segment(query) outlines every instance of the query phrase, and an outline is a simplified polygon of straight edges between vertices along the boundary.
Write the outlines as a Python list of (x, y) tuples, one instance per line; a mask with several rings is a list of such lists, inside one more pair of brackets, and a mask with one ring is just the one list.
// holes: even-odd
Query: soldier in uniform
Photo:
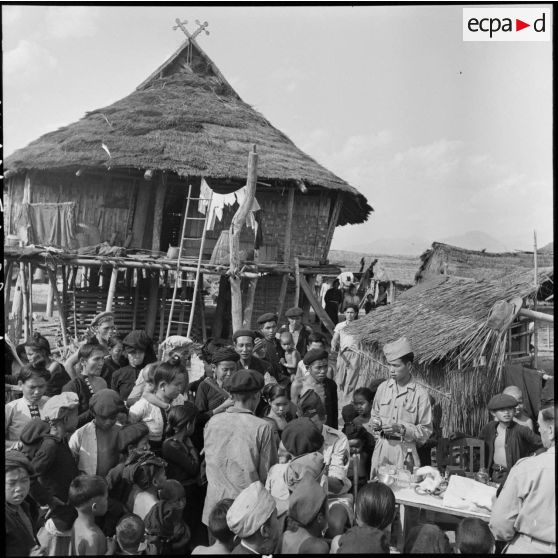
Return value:
[(326, 425), (326, 411), (321, 399), (314, 391), (310, 390), (301, 399), (299, 403), (299, 412), (304, 417), (308, 417), (321, 431), (324, 441), (322, 451), (327, 471), (328, 499), (329, 512), (327, 536), (331, 538), (342, 533), (352, 525), (354, 517), (353, 510), (353, 497), (350, 493), (351, 483), (348, 477), (348, 472), (350, 457), (350, 451), (348, 439), (342, 432)]
[(416, 447), (426, 442), (433, 432), (431, 406), (428, 393), (414, 381), (412, 376), (413, 350), (410, 343), (404, 336), (397, 340), (384, 346), (383, 350), (390, 369), (390, 379), (380, 384), (375, 397), (371, 414), (376, 424), (377, 437), (371, 464), (371, 479), (376, 476), (381, 465), (389, 465), (401, 468), (408, 449), (412, 450), (415, 465), (419, 466), (420, 462)]

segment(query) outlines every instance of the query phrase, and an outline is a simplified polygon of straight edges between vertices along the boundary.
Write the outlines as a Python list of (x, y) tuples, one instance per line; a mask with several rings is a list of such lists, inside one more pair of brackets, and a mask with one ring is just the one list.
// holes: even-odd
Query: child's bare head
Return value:
[(158, 493), (159, 499), (170, 503), (174, 509), (184, 509), (186, 502), (185, 490), (181, 483), (173, 479), (167, 479), (162, 483)]
[(291, 333), (287, 331), (280, 333), (280, 343), (283, 350), (289, 350), (293, 348), (294, 342), (293, 338)]
[(208, 529), (212, 536), (224, 545), (232, 547), (235, 534), (229, 529), (226, 519), (227, 512), (233, 503), (233, 499), (228, 498), (219, 501), (210, 513), (208, 520)]
[(76, 510), (96, 516), (105, 516), (108, 504), (108, 486), (106, 481), (103, 477), (96, 475), (80, 475), (72, 480), (69, 488), (68, 501)]
[(122, 549), (131, 551), (136, 550), (145, 537), (145, 526), (143, 521), (137, 514), (130, 513), (122, 517), (116, 527), (116, 540)]
[(477, 518), (464, 518), (457, 526), (455, 535), (456, 539), (456, 547), (459, 553), (464, 554), (490, 554), (494, 552), (495, 542), (494, 538), (489, 528), (487, 523)]

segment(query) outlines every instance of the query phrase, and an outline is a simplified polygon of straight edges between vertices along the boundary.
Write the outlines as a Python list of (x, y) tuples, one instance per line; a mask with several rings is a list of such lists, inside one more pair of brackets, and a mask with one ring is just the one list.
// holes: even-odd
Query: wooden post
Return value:
[(29, 307), (27, 269), (25, 263), (21, 262), (20, 265), (20, 273), (22, 289), (23, 311), (23, 337), (26, 342), (29, 337)]
[[(58, 311), (61, 331), (65, 353), (68, 346), (67, 330), (66, 317), (65, 313), (64, 304), (60, 296), (59, 292), (57, 288), (56, 271), (57, 270), (53, 271), (49, 268), (47, 268), (47, 272), (49, 277), (49, 281), (53, 289)], [(77, 339), (77, 323), (75, 326), (75, 336)]]
[(245, 222), (247, 216), (252, 207), (256, 188), (258, 155), (254, 144), (252, 150), (249, 154), (248, 159), (248, 167), (245, 197), (241, 206), (239, 207), (232, 220), (229, 237), (230, 243), (230, 259), (229, 280), (231, 287), (231, 303), (232, 323), (233, 331), (241, 328), (243, 320), (240, 266), (240, 233)]
[(284, 264), (290, 265), (291, 254), (292, 226), (294, 207), (295, 188), (288, 188), (287, 211), (287, 220), (285, 224), (284, 254)]
[(159, 344), (164, 339), (165, 327), (165, 312), (167, 292), (167, 286), (169, 273), (165, 270), (164, 274), (162, 291), (161, 300), (160, 312), (160, 316), (159, 339), (158, 337)]
[(244, 309), (242, 327), (246, 328), (250, 328), (252, 318), (254, 303), (256, 289), (258, 281), (258, 276), (250, 279), (246, 295), (246, 301)]
[(137, 316), (139, 300), (140, 288), (140, 279), (141, 271), (140, 269), (133, 270), (131, 271), (135, 272), (136, 282), (134, 294), (133, 316), (132, 323), (132, 330), (137, 329)]
[(113, 310), (113, 305), (114, 297), (116, 289), (118, 276), (118, 269), (115, 265), (112, 270), (106, 304), (105, 311), (110, 312)]
[(149, 282), (149, 292), (146, 325), (146, 332), (149, 337), (153, 337), (155, 330), (156, 319), (157, 315), (158, 301), (159, 273), (157, 271), (156, 274), (150, 275)]
[[(537, 308), (538, 282), (538, 270), (537, 247), (537, 242), (536, 231), (534, 231), (534, 284), (535, 288), (534, 299), (534, 309), (536, 312)], [(534, 321), (533, 338), (534, 351), (533, 354), (533, 361), (532, 366), (536, 369), (538, 365), (538, 325), (537, 320)]]
[(13, 261), (9, 260), (6, 265), (4, 269), (5, 269), (4, 278), (4, 307), (7, 308), (9, 304), (10, 299), (12, 279)]
[(219, 283), (219, 287), (214, 319), (212, 326), (212, 336), (215, 338), (221, 338), (225, 337), (224, 331), (229, 327), (226, 321), (228, 316), (230, 316), (230, 285), (225, 276), (220, 276)]
[[(303, 297), (302, 307), (303, 313), (303, 322), (308, 324), (310, 317), (310, 309), (311, 305), (308, 297)], [(313, 274), (307, 281), (309, 286), (311, 290), (315, 293), (315, 286), (316, 278)]]
[[(206, 324), (205, 309), (205, 302), (204, 297), (202, 291), (204, 289), (198, 289), (197, 294), (199, 307), (201, 311), (200, 318), (201, 316), (202, 340), (205, 343), (207, 340)], [(203, 275), (204, 274), (200, 275), (200, 280), (203, 288)]]
[(21, 336), (22, 324), (22, 301), (23, 297), (22, 293), (21, 266), (18, 274), (15, 287), (14, 298), (12, 304), (12, 313), (11, 311), (13, 322), (13, 337), (14, 343), (18, 344)]
[(154, 210), (153, 235), (152, 242), (152, 250), (157, 252), (161, 251), (161, 238), (164, 215), (164, 208), (167, 190), (168, 189), (167, 180), (167, 173), (162, 173), (161, 181), (159, 186), (156, 190), (156, 194)]
[(285, 273), (282, 278), (282, 280), (279, 295), (279, 301), (277, 310), (277, 314), (279, 322), (282, 320), (282, 316), (284, 309), (284, 304), (288, 285), (289, 275), (288, 273)]
[(295, 263), (295, 292), (293, 306), (298, 308), (300, 297), (300, 272), (299, 259), (296, 255), (294, 259)]
[(333, 335), (334, 325), (331, 319), (322, 306), (320, 301), (316, 297), (313, 290), (307, 282), (303, 275), (300, 278), (300, 285), (317, 315), (329, 332)]
[(47, 296), (45, 315), (49, 318), (52, 318), (53, 314), (54, 291), (50, 282), (49, 281), (49, 286)]
[(29, 334), (30, 338), (33, 334), (33, 269), (32, 264), (30, 261), (28, 264), (28, 308)]

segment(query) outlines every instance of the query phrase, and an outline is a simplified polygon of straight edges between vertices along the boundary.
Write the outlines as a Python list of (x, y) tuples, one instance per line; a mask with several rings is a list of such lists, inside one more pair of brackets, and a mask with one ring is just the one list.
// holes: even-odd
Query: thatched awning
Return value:
[[(288, 137), (270, 124), (263, 116), (243, 101), (215, 68), (208, 56), (195, 44), (193, 60), (189, 67), (182, 62), (183, 48), (135, 91), (116, 103), (90, 112), (79, 121), (46, 134), (5, 159), (4, 169), (17, 173), (32, 170), (76, 170), (80, 168), (135, 168), (174, 172), (180, 176), (199, 176), (236, 182), (245, 180), (247, 154), (255, 143), (259, 153), (258, 179), (278, 187), (302, 182), (310, 187), (314, 186), (345, 193), (338, 225), (353, 224), (365, 222), (372, 210), (365, 197), (346, 182), (322, 166), (294, 145)], [(107, 145), (111, 155), (110, 159), (101, 144)]]
[[(380, 349), (386, 343), (405, 335), (412, 340), (417, 362), (426, 365), (444, 359), (450, 360), (458, 355), (460, 350), (471, 343), (486, 337), (487, 330), (485, 325), (490, 309), (497, 300), (509, 300), (517, 296), (524, 298), (535, 294), (536, 289), (533, 283), (533, 271), (518, 271), (498, 280), (487, 280), (475, 281), (447, 276), (445, 280), (419, 285), (404, 292), (393, 305), (381, 307), (352, 323), (344, 330), (354, 341), (372, 349)], [(553, 267), (539, 269), (539, 286), (553, 277)]]
[[(416, 276), (417, 282), (427, 279), (431, 276), (443, 274), (476, 279), (492, 279), (503, 277), (521, 268), (534, 269), (534, 256), (533, 252), (522, 251), (494, 253), (466, 249), (434, 241), (431, 248), (425, 251), (421, 256), (421, 264)], [(552, 246), (538, 253), (538, 267), (553, 266), (553, 255)]]

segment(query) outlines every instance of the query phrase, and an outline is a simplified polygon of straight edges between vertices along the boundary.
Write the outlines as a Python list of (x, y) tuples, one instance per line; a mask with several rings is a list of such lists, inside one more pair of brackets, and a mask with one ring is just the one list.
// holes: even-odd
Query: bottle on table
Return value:
[(403, 464), (404, 468), (408, 470), (412, 475), (415, 464), (412, 449), (407, 449), (406, 457), (405, 458)]

